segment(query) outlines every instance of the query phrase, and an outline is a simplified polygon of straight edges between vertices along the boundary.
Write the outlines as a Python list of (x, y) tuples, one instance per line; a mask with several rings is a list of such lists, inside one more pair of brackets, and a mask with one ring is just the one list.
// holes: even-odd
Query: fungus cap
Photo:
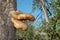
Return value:
[(15, 18), (12, 18), (12, 22), (13, 22), (15, 28), (18, 29), (26, 30), (28, 28), (27, 24), (26, 24), (23, 22), (19, 20), (13, 19)]

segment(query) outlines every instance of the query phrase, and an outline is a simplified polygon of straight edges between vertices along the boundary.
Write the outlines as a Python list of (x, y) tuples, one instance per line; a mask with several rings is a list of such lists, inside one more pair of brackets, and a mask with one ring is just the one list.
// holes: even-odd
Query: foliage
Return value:
[[(33, 5), (32, 3), (33, 8), (32, 6), (32, 11), (33, 13), (36, 9), (40, 9), (38, 10), (43, 11), (42, 8), (41, 4), (42, 6), (42, 0), (33, 0)], [(48, 15), (51, 16), (52, 16), (50, 9), (50, 6), (51, 4), (48, 0), (44, 0), (44, 5), (46, 8), (48, 12)]]
[[(48, 35), (41, 35), (42, 33), (45, 34), (47, 33), (42, 32), (38, 29), (36, 28), (32, 25), (33, 26), (30, 25), (27, 31), (23, 31), (19, 29), (19, 31), (18, 29), (16, 33), (17, 37), (17, 40), (46, 40), (47, 36)], [(40, 34), (40, 32), (41, 32), (41, 33)]]
[(24, 40), (33, 40), (34, 34), (34, 26), (29, 26), (27, 30), (28, 31), (23, 31), (19, 29), (18, 31), (17, 29), (17, 36), (20, 36), (17, 38)]
[[(42, 25), (36, 28), (32, 25), (29, 25), (29, 27), (27, 31), (23, 31), (19, 30), (21, 31), (17, 30), (17, 36), (20, 36), (18, 38), (22, 39), (23, 40), (60, 40), (60, 0), (51, 0), (51, 3), (50, 8), (51, 8), (53, 12), (50, 12), (54, 15), (50, 18), (49, 19), (49, 23), (47, 23), (44, 21), (43, 20)], [(35, 2), (36, 2), (36, 1), (35, 0)], [(34, 3), (34, 5), (35, 5), (35, 4)]]

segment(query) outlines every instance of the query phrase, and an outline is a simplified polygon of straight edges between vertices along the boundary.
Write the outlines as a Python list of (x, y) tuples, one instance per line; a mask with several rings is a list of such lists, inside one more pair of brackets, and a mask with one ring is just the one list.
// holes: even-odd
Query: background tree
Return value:
[[(36, 10), (34, 9), (39, 8), (43, 13), (44, 11), (44, 15), (45, 21), (49, 23), (49, 19), (48, 14), (51, 14), (48, 7), (50, 7), (45, 5), (50, 5), (48, 1), (46, 0), (33, 0), (33, 10)], [(39, 15), (39, 14), (38, 13), (38, 15)]]
[[(53, 11), (53, 15), (54, 17), (53, 18), (57, 21), (53, 24), (55, 24), (54, 28), (55, 26), (55, 34), (56, 38), (54, 39), (60, 40), (60, 36), (59, 31), (60, 33), (59, 29), (60, 31), (60, 26), (59, 28), (60, 24), (60, 0), (55, 1), (57, 0), (52, 1), (52, 0), (51, 1), (51, 7)], [(53, 36), (54, 36), (54, 35), (53, 34)], [(57, 36), (56, 37), (56, 35), (57, 35)], [(53, 38), (53, 37), (52, 36), (52, 38)]]
[[(50, 13), (52, 13), (53, 17), (51, 16), (51, 18), (49, 18), (49, 23), (48, 23), (48, 26), (47, 25), (46, 22), (43, 22), (41, 28), (40, 29), (43, 30), (41, 32), (43, 31), (43, 32), (46, 32), (49, 38), (48, 38), (49, 40), (59, 40), (60, 39), (60, 36), (58, 36), (59, 35), (59, 31), (58, 30), (60, 30), (59, 25), (60, 24), (59, 20), (60, 21), (59, 15), (60, 15), (59, 13), (60, 13), (59, 11), (60, 11), (60, 4), (59, 3), (60, 3), (60, 1), (59, 0), (56, 1), (56, 0), (54, 0), (52, 1), (52, 0), (50, 0), (51, 3), (47, 3), (50, 4), (50, 7), (52, 9)], [(36, 1), (34, 0), (36, 5), (39, 7), (36, 3), (37, 0)], [(45, 3), (47, 2), (47, 0), (44, 0)], [(38, 0), (38, 2), (41, 2), (41, 0), (40, 1)], [(49, 12), (49, 11), (47, 10)], [(45, 4), (46, 5), (46, 4)], [(41, 8), (40, 9), (41, 9)], [(48, 28), (47, 28), (48, 27)]]

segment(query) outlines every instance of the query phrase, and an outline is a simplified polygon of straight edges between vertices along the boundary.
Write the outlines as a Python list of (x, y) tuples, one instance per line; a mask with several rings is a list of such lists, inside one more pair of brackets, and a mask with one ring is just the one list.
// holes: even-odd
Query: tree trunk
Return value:
[(48, 13), (44, 3), (44, 0), (42, 0), (42, 5), (41, 5), (44, 12), (44, 14), (46, 22), (50, 23), (49, 22), (48, 17)]
[[(10, 12), (12, 10), (16, 10), (16, 0), (0, 0), (0, 40), (15, 40), (15, 28), (14, 28), (10, 19), (9, 11)], [(6, 2), (9, 1), (9, 3)]]

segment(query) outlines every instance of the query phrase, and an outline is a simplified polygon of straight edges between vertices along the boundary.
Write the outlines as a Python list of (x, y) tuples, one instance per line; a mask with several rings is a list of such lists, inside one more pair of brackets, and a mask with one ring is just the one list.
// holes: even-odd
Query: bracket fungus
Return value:
[(11, 20), (14, 25), (15, 28), (18, 29), (26, 30), (28, 27), (26, 23), (24, 22), (27, 21), (34, 21), (35, 20), (34, 16), (33, 16), (30, 14), (22, 14), (21, 12), (17, 11), (12, 11), (10, 12), (11, 18)]

